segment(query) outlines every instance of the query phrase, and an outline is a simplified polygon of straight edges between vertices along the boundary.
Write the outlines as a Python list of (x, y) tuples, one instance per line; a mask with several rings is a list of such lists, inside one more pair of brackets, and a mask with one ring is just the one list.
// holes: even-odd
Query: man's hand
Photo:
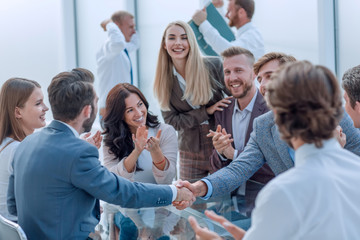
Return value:
[(192, 192), (187, 188), (183, 187), (178, 187), (177, 185), (177, 196), (173, 203), (173, 204), (177, 209), (182, 210), (189, 206), (191, 206), (194, 201), (195, 203), (196, 198)]
[(217, 8), (223, 7), (224, 3), (223, 0), (212, 0), (212, 4)]
[[(205, 210), (205, 215), (211, 219), (212, 220), (218, 222), (230, 233), (231, 233), (235, 240), (242, 240), (246, 232), (242, 229), (236, 226), (223, 217), (216, 214), (212, 211)], [(212, 240), (222, 239), (221, 237), (214, 232), (211, 231), (206, 228), (201, 228), (198, 224), (194, 217), (190, 216), (188, 220), (196, 235), (196, 239), (214, 239)]]
[(234, 154), (235, 149), (233, 148), (231, 144), (231, 143), (235, 140), (231, 139), (231, 134), (227, 134), (227, 133), (225, 128), (222, 128), (222, 130), (220, 125), (218, 125), (216, 130), (215, 132), (211, 130), (210, 131), (208, 135), (207, 133), (207, 137), (212, 137), (213, 146), (219, 154), (223, 155), (228, 159), (232, 159)]
[(90, 136), (91, 134), (91, 132), (86, 133), (82, 135), (81, 136), (80, 138), (84, 140), (93, 145), (99, 149), (101, 147), (101, 143), (103, 138), (100, 131), (97, 131), (94, 135)]
[(207, 16), (206, 8), (205, 8), (201, 10), (197, 10), (192, 17), (192, 19), (197, 26), (198, 26), (206, 20)]
[(347, 134), (343, 133), (341, 126), (338, 125), (334, 131), (334, 135), (342, 147), (344, 148), (344, 147), (346, 143), (346, 135)]
[(111, 19), (107, 19), (103, 21), (102, 20), (101, 24), (100, 24), (104, 31), (106, 31), (106, 26), (109, 22), (113, 22), (112, 21)]

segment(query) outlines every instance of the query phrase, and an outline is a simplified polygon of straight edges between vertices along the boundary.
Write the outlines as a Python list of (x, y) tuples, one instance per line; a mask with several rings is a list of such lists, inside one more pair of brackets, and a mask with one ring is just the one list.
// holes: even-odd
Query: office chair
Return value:
[(9, 220), (8, 220), (0, 215), (0, 239), (9, 240), (27, 240), (27, 238), (24, 232), (19, 225)]

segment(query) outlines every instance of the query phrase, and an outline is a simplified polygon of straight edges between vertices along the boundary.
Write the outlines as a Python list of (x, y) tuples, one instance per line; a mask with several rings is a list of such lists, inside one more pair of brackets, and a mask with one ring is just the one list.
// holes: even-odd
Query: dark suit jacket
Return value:
[(170, 186), (133, 183), (110, 172), (99, 163), (98, 156), (98, 150), (87, 142), (76, 137), (68, 127), (59, 121), (53, 121), (49, 126), (36, 133), (30, 135), (21, 142), (15, 154), (13, 163), (14, 171), (10, 178), (8, 196), (8, 210), (13, 214), (17, 214), (19, 223), (29, 239), (86, 239), (90, 232), (93, 231), (100, 218), (99, 205), (98, 199), (125, 207), (132, 208), (169, 205), (172, 199), (172, 191)]
[(172, 125), (178, 133), (179, 150), (191, 152), (198, 152), (200, 149), (200, 138), (202, 138), (200, 124), (208, 119), (209, 123), (210, 129), (214, 129), (214, 119), (213, 115), (209, 116), (206, 111), (206, 108), (214, 104), (223, 98), (223, 93), (224, 87), (223, 80), (224, 82), (222, 62), (218, 57), (209, 57), (204, 59), (206, 66), (210, 72), (212, 82), (212, 86), (214, 90), (214, 96), (206, 105), (202, 105), (199, 109), (193, 109), (183, 98), (183, 93), (181, 89), (177, 78), (174, 76), (172, 80), (173, 82), (173, 87), (170, 100), (170, 111), (162, 111), (162, 115), (166, 123)]
[[(214, 113), (215, 121), (215, 126), (220, 125), (226, 129), (227, 133), (233, 135), (232, 124), (232, 117), (235, 105), (236, 98), (232, 98), (229, 106), (222, 111), (218, 111)], [(256, 97), (252, 113), (251, 114), (245, 137), (245, 146), (248, 141), (250, 137), (250, 133), (252, 132), (253, 128), (253, 122), (255, 118), (269, 111), (269, 110), (263, 97), (258, 90), (256, 96)], [(252, 177), (251, 179), (259, 182), (266, 183), (270, 180), (275, 176), (274, 174), (267, 164), (263, 164), (265, 165), (257, 171)], [(210, 159), (212, 167), (212, 173), (213, 173), (222, 168), (230, 164), (232, 160), (230, 158), (226, 161), (222, 161), (219, 156), (216, 150), (214, 148)], [(242, 152), (238, 150), (238, 155), (234, 157), (236, 157)], [(234, 142), (232, 145), (235, 148)]]

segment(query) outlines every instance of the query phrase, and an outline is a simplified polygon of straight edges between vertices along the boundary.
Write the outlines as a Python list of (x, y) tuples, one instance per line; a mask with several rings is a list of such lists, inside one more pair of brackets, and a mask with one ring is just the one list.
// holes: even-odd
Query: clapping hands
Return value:
[(210, 131), (208, 135), (207, 133), (207, 137), (212, 137), (212, 140), (214, 148), (216, 149), (219, 154), (223, 155), (228, 159), (233, 159), (234, 149), (231, 144), (233, 141), (233, 139), (231, 139), (231, 134), (228, 134), (225, 129), (218, 125), (216, 130), (215, 132), (211, 130)]
[(151, 152), (161, 151), (160, 148), (160, 144), (161, 130), (158, 131), (156, 136), (148, 138), (148, 130), (147, 130), (145, 125), (142, 125), (137, 129), (136, 134), (132, 134), (132, 138), (135, 145), (135, 149), (140, 153), (145, 149)]
[(99, 149), (101, 147), (101, 143), (103, 138), (100, 131), (98, 131), (93, 135), (91, 137), (91, 132), (88, 132), (82, 135), (81, 134), (81, 139), (82, 139), (93, 145), (97, 148)]

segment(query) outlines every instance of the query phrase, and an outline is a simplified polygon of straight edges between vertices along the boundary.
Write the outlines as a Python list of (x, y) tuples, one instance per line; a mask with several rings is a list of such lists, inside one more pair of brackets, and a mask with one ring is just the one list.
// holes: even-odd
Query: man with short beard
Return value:
[(219, 54), (228, 48), (232, 46), (238, 46), (246, 49), (253, 53), (255, 60), (259, 59), (265, 53), (263, 39), (259, 31), (253, 25), (251, 21), (254, 13), (255, 5), (254, 0), (229, 0), (226, 16), (229, 20), (229, 27), (236, 27), (237, 31), (235, 35), (236, 35), (236, 40), (230, 42), (221, 36), (217, 30), (206, 20), (207, 14), (205, 9), (199, 10), (194, 14), (192, 18), (195, 24), (199, 26), (199, 30), (203, 35), (205, 40), (212, 48), (217, 54)]
[[(222, 53), (224, 72), (224, 79), (225, 85), (233, 97), (228, 107), (214, 113), (215, 121), (217, 128), (216, 132), (209, 131), (208, 137), (212, 137), (214, 148), (213, 153), (210, 159), (212, 167), (212, 173), (223, 167), (229, 165), (243, 150), (250, 137), (252, 130), (253, 120), (257, 117), (267, 112), (268, 110), (266, 103), (254, 83), (255, 75), (253, 70), (254, 58), (253, 54), (249, 51), (243, 48), (237, 47), (231, 47)], [(275, 176), (267, 164), (263, 164), (265, 165), (253, 175), (251, 179), (265, 184)], [(233, 142), (227, 145), (227, 137), (231, 134)]]

